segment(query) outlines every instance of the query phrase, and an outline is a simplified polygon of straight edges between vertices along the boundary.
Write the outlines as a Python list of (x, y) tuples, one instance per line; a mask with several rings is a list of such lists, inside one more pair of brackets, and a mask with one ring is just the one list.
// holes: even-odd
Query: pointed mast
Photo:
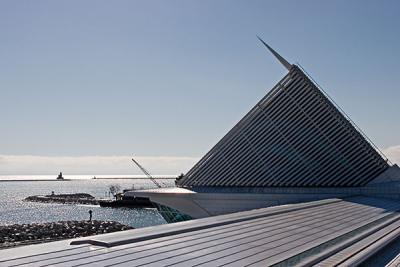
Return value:
[(291, 66), (291, 64), (287, 61), (274, 50), (267, 44), (258, 36), (257, 37), (267, 48), (278, 60), (287, 70), (290, 70)]

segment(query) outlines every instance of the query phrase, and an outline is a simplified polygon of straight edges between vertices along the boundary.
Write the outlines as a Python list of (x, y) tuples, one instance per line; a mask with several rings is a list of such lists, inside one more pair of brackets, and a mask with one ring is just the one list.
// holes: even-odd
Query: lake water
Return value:
[[(108, 197), (109, 185), (119, 185), (121, 189), (130, 188), (133, 186), (138, 189), (143, 188), (155, 188), (154, 184), (149, 179), (74, 179), (67, 181), (54, 181), (54, 177), (50, 177), (53, 181), (1, 181), (11, 177), (0, 177), (0, 224), (0, 225), (11, 224), (34, 223), (67, 220), (87, 220), (89, 216), (88, 211), (93, 210), (93, 219), (102, 220), (113, 220), (137, 228), (155, 225), (165, 224), (165, 221), (155, 209), (108, 208), (104, 208), (92, 205), (81, 205), (59, 204), (39, 203), (22, 201), (28, 196), (33, 195), (45, 195), (50, 194), (53, 190), (55, 194), (66, 193), (88, 193), (98, 198), (103, 198)], [(169, 179), (164, 179), (160, 181), (166, 185), (173, 186), (175, 180)], [(20, 180), (29, 179), (27, 175)], [(46, 179), (49, 177), (41, 177), (41, 179)]]

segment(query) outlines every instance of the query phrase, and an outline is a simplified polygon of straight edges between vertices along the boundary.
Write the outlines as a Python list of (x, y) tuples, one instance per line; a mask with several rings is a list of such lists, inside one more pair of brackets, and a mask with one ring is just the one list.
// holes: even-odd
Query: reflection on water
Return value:
[[(58, 204), (27, 202), (23, 201), (24, 198), (31, 195), (41, 195), (50, 194), (53, 190), (55, 194), (64, 193), (88, 193), (98, 198), (104, 198), (108, 192), (108, 187), (112, 184), (118, 184), (122, 189), (135, 187), (136, 188), (149, 188), (155, 186), (147, 179), (124, 180), (120, 179), (114, 180), (98, 180), (90, 179), (86, 180), (58, 181), (36, 181), (0, 182), (0, 225), (19, 223), (34, 223), (65, 220), (87, 220), (89, 216), (88, 211), (93, 210), (93, 219), (104, 220), (113, 220), (136, 228), (162, 224), (166, 222), (155, 209), (102, 208), (98, 206), (88, 205), (80, 205)], [(163, 180), (163, 184), (174, 185), (174, 180)]]

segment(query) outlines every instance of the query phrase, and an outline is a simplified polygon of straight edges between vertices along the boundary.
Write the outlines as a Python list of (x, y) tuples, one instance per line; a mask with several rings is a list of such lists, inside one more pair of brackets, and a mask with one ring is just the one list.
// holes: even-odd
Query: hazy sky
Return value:
[[(400, 159), (399, 119), (400, 115), (398, 76), (400, 72), (400, 1), (258, 1), (51, 1), (28, 1), (2, 0), (0, 4), (0, 174), (15, 173), (52, 173), (61, 168), (72, 173), (90, 172), (129, 173), (130, 163), (123, 167), (106, 160), (110, 157), (125, 159), (130, 155), (141, 156), (155, 173), (179, 173), (185, 171), (232, 127), (286, 72), (258, 41), (254, 35), (259, 35), (292, 63), (299, 62), (324, 88), (377, 145), (390, 153), (392, 158)], [(34, 156), (38, 164), (27, 163)], [(133, 168), (131, 173), (140, 173)]]

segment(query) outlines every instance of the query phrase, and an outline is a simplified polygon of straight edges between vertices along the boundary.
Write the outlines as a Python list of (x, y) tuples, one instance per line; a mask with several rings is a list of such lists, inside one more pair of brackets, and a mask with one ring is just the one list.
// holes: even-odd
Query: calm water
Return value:
[[(53, 190), (56, 194), (61, 193), (88, 193), (98, 198), (105, 198), (106, 194), (110, 185), (119, 185), (121, 189), (130, 188), (134, 185), (137, 188), (150, 188), (155, 186), (147, 179), (114, 179), (116, 180), (87, 179), (64, 181), (2, 181), (5, 177), (0, 177), (0, 225), (11, 224), (46, 222), (64, 220), (84, 220), (88, 219), (88, 211), (93, 210), (93, 219), (104, 220), (114, 220), (124, 224), (132, 226), (136, 228), (162, 224), (166, 223), (155, 209), (102, 208), (98, 206), (59, 204), (51, 204), (28, 202), (23, 201), (24, 198), (31, 195), (39, 195), (50, 194)], [(171, 179), (166, 179), (161, 182), (172, 186), (175, 182)]]

